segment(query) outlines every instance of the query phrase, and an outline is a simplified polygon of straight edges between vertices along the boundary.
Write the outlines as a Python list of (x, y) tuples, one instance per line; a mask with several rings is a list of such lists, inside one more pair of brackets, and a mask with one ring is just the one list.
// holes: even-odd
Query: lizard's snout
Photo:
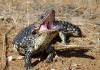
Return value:
[(53, 10), (44, 18), (39, 30), (40, 32), (49, 31), (54, 31), (58, 30), (57, 26), (54, 25), (55, 17), (55, 11)]

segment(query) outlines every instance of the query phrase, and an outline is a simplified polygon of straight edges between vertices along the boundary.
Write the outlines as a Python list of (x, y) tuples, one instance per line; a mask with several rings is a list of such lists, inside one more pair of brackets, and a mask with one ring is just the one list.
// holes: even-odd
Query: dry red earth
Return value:
[[(61, 20), (69, 21), (78, 26), (79, 26), (82, 31), (82, 33), (86, 36), (81, 38), (75, 37), (77, 38), (73, 37), (70, 38), (70, 42), (67, 45), (67, 46), (59, 44), (58, 43), (54, 44), (54, 46), (56, 50), (58, 57), (54, 58), (54, 61), (51, 63), (46, 63), (45, 60), (40, 62), (39, 63), (38, 58), (34, 58), (32, 59), (33, 67), (32, 69), (35, 70), (74, 70), (74, 69), (71, 68), (76, 68), (75, 70), (96, 70), (100, 70), (100, 15), (96, 16), (92, 18), (86, 19), (89, 17), (85, 16), (83, 16), (85, 17), (79, 16), (83, 14), (83, 9), (78, 10), (75, 12), (70, 13), (70, 10), (74, 9), (74, 7), (65, 6), (61, 7), (58, 7), (57, 4), (54, 8), (53, 5), (45, 4), (45, 7), (44, 5), (40, 4), (42, 5), (35, 4), (30, 4), (29, 9), (32, 9), (30, 12), (30, 22), (35, 22), (40, 14), (45, 12), (43, 11), (46, 10), (50, 8), (53, 8), (56, 12), (56, 19)], [(20, 55), (13, 50), (12, 41), (17, 33), (24, 27), (27, 26), (26, 4), (22, 4), (22, 0), (17, 3), (16, 0), (14, 0), (13, 4), (11, 4), (13, 11), (14, 9), (13, 14), (11, 10), (9, 14), (7, 11), (8, 10), (4, 11), (8, 13), (5, 14), (8, 14), (12, 15), (15, 19), (16, 21), (14, 22), (11, 16), (10, 18), (9, 15), (5, 15), (1, 17), (0, 18), (0, 56), (0, 70), (2, 70), (2, 69), (4, 62), (2, 64), (2, 60), (4, 61), (6, 59), (2, 59), (3, 57), (4, 53), (3, 55), (4, 33), (6, 32), (13, 26), (11, 25), (15, 25), (15, 28), (10, 31), (7, 35), (7, 54), (6, 52), (7, 57), (12, 56), (14, 58), (16, 58)], [(15, 60), (9, 61), (7, 64), (7, 70), (25, 70), (24, 63), (24, 59), (19, 60), (17, 59)], [(42, 9), (41, 5), (44, 7)], [(4, 12), (1, 12), (0, 14), (4, 13)], [(0, 10), (1, 11), (3, 9), (0, 9)], [(34, 11), (33, 9), (31, 8), (34, 8)], [(14, 24), (16, 23), (17, 25)], [(4, 7), (0, 7), (2, 8)], [(9, 8), (5, 8), (7, 9)], [(72, 47), (69, 47), (70, 46)], [(88, 49), (89, 48), (91, 49)]]
[[(40, 62), (38, 62), (38, 58), (33, 58), (32, 62), (33, 64), (33, 69), (36, 70), (49, 70), (53, 69), (58, 70), (69, 70), (68, 68), (73, 66), (74, 65), (78, 65), (79, 69), (82, 70), (100, 70), (100, 26), (92, 23), (90, 22), (85, 21), (85, 20), (73, 17), (72, 20), (76, 19), (80, 19), (76, 21), (78, 21), (82, 23), (81, 25), (80, 23), (80, 28), (82, 31), (82, 33), (87, 37), (80, 38), (76, 38), (74, 37), (70, 38), (70, 43), (69, 41), (68, 45), (77, 45), (75, 46), (71, 49), (70, 46), (68, 49), (67, 46), (64, 46), (59, 44), (55, 44), (54, 46), (57, 51), (58, 58), (56, 58), (55, 57), (54, 62), (50, 63), (46, 63), (45, 60)], [(17, 58), (19, 56), (17, 52), (16, 54), (14, 50), (13, 52), (13, 48), (12, 43), (11, 43), (15, 35), (15, 32), (17, 32), (23, 27), (18, 27), (18, 26), (16, 27), (10, 31), (10, 32), (7, 36), (8, 40), (7, 47), (7, 56), (13, 56), (13, 58)], [(24, 61), (22, 58), (21, 60), (17, 60), (9, 61), (8, 64), (8, 70), (25, 70), (24, 65)], [(9, 24), (0, 24), (0, 55), (2, 55), (2, 51), (3, 47), (2, 49), (4, 33), (11, 28), (11, 23), (7, 23)], [(86, 49), (84, 50), (81, 50), (80, 48), (84, 47), (82, 48), (84, 49), (85, 46), (85, 48), (92, 47), (90, 50)], [(2, 56), (0, 56), (0, 66), (2, 66), (2, 63), (1, 62)], [(79, 48), (74, 48), (75, 47), (76, 47), (79, 46)], [(81, 21), (82, 20), (84, 21)], [(86, 22), (88, 23), (85, 23)]]

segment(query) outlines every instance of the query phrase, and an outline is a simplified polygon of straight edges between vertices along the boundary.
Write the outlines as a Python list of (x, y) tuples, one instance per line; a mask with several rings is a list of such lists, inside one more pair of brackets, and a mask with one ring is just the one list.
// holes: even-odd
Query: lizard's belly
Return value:
[(58, 33), (53, 33), (55, 34), (51, 33), (50, 34), (46, 34), (45, 36), (45, 34), (38, 38), (35, 45), (34, 49), (37, 51), (40, 51), (41, 52), (47, 49), (49, 45), (50, 47), (51, 43), (51, 42), (55, 36), (57, 36)]
[(15, 44), (15, 46), (19, 47), (17, 48), (16, 48), (20, 55), (21, 54), (25, 54), (25, 49), (27, 48), (33, 51), (35, 55), (35, 53), (37, 53), (42, 52), (47, 49), (47, 48), (50, 44), (52, 40), (56, 35), (54, 34), (53, 36), (49, 35), (50, 36), (46, 35), (40, 36), (34, 36), (36, 35), (32, 36), (32, 35), (26, 37), (22, 39), (20, 43)]

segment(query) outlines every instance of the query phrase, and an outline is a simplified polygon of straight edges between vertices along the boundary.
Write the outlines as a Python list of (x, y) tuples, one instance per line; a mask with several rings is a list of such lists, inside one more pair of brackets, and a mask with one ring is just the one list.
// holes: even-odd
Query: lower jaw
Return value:
[(49, 32), (58, 31), (58, 29), (57, 28), (49, 29), (45, 29), (47, 28), (43, 29), (40, 29), (39, 32)]

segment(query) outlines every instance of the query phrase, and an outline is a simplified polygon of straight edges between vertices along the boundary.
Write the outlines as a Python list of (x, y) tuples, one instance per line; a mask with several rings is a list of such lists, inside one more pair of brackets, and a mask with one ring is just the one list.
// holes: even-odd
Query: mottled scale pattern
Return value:
[(25, 42), (26, 37), (30, 35), (31, 33), (32, 35), (32, 32), (35, 27), (35, 25), (33, 24), (31, 24), (27, 27), (26, 27), (19, 32), (16, 36), (13, 41), (13, 43), (17, 44), (18, 46), (22, 46), (21, 42), (22, 44), (24, 39)]
[(24, 50), (26, 47), (26, 46), (30, 45), (31, 48), (33, 46), (35, 42), (36, 36), (38, 36), (38, 34), (35, 34), (34, 36), (33, 32), (35, 29), (35, 25), (34, 24), (30, 24), (30, 25), (22, 29), (16, 36), (13, 41), (14, 47), (14, 48), (18, 49), (17, 50), (20, 54), (24, 54)]
[(40, 32), (35, 32), (35, 35), (33, 32), (35, 28), (34, 24), (30, 24), (30, 25), (21, 30), (18, 34), (19, 35), (16, 35), (15, 39), (13, 41), (14, 46), (20, 54), (25, 54), (25, 48), (31, 49), (30, 48), (35, 51), (39, 52), (39, 51), (35, 49), (38, 49), (43, 50), (43, 48), (48, 46), (53, 38), (58, 34), (58, 31), (52, 31), (44, 32), (38, 33)]
[(52, 48), (51, 44), (52, 44), (51, 42), (54, 38), (55, 37), (60, 33), (62, 33), (62, 37), (61, 35), (60, 37), (65, 44), (66, 40), (65, 37), (67, 36), (64, 34), (70, 34), (75, 36), (77, 35), (81, 35), (81, 30), (76, 26), (70, 23), (62, 21), (55, 21), (54, 23), (58, 28), (59, 26), (58, 30), (54, 31), (49, 31), (43, 32), (35, 31), (35, 27), (36, 28), (34, 24), (30, 24), (30, 25), (23, 29), (18, 33), (13, 41), (14, 46), (20, 54), (25, 54), (25, 64), (26, 68), (30, 68), (31, 64), (31, 59), (32, 59), (31, 55), (42, 51), (42, 52), (46, 51), (48, 54), (47, 60), (51, 62), (51, 60), (52, 60), (55, 53), (53, 49)]
[[(34, 34), (30, 31), (33, 31), (34, 29), (35, 28), (31, 28), (29, 24), (29, 26), (25, 28), (20, 32), (19, 33), (15, 38), (13, 42), (13, 43), (15, 46), (15, 47), (20, 54), (25, 54), (25, 65), (26, 69), (29, 69), (31, 67), (31, 63), (32, 55), (39, 52), (43, 52), (47, 50), (49, 50), (47, 52), (49, 57), (47, 59), (48, 62), (52, 60), (53, 56), (50, 55), (55, 55), (51, 53), (55, 53), (53, 51), (53, 49), (49, 49), (48, 47), (50, 46), (51, 42), (53, 39), (58, 33), (58, 31), (51, 31), (39, 32), (39, 31)], [(48, 52), (49, 51), (51, 52)]]
[(60, 31), (61, 31), (66, 34), (74, 36), (81, 36), (82, 34), (81, 30), (80, 29), (80, 28), (75, 25), (68, 22), (62, 21), (55, 21), (55, 25), (58, 25), (60, 27)]

